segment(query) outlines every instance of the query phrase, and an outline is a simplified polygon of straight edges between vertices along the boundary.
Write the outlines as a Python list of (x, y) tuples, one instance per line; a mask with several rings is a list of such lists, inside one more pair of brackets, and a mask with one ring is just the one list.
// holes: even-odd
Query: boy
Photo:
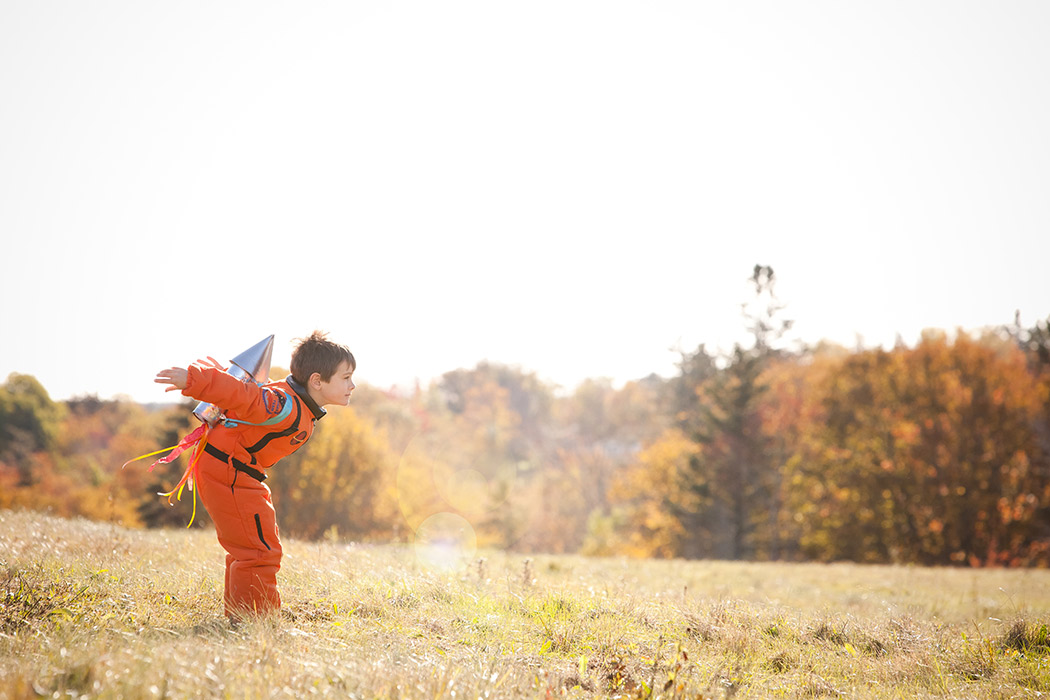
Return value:
[(281, 458), (297, 450), (312, 434), (315, 422), (326, 414), (324, 405), (347, 405), (355, 385), (352, 379), (357, 361), (346, 347), (327, 340), (326, 335), (317, 331), (299, 343), (291, 357), (291, 375), (282, 381), (261, 386), (239, 380), (216, 367), (199, 362), (186, 368), (174, 367), (158, 372), (154, 382), (171, 385), (165, 391), (181, 390), (183, 395), (219, 406), (228, 418), (244, 422), (227, 426), (220, 421), (211, 430), (197, 469), (196, 489), (215, 526), (219, 542), (227, 552), (224, 601), (225, 614), (232, 622), (243, 620), (247, 615), (277, 612), (281, 603), (275, 579), (283, 556), (270, 489), (264, 483), (267, 469)]

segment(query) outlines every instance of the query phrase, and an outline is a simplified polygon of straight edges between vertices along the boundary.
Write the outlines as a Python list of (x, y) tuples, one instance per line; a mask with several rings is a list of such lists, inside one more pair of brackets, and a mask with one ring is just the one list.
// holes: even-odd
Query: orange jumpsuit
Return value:
[(196, 488), (215, 526), (218, 540), (227, 553), (225, 579), (224, 606), (227, 617), (239, 618), (248, 613), (263, 613), (278, 610), (281, 603), (275, 577), (281, 565), (282, 550), (270, 490), (264, 483), (266, 470), (281, 458), (297, 450), (312, 434), (315, 422), (326, 413), (292, 377), (262, 386), (245, 382), (213, 368), (191, 365), (188, 369), (187, 385), (182, 394), (223, 408), (226, 417), (251, 423), (261, 423), (283, 413), (287, 401), (293, 402), (289, 413), (277, 423), (265, 426), (243, 425), (228, 427), (219, 422), (209, 433), (207, 445), (198, 465)]

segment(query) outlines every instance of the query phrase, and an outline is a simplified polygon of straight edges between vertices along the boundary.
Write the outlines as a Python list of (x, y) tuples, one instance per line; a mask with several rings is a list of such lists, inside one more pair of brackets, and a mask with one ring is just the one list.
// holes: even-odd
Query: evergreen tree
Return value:
[(712, 372), (713, 363), (701, 347), (695, 355), (683, 357), (681, 383), (688, 385), (687, 376), (705, 377), (697, 386), (694, 407), (680, 412), (680, 426), (699, 449), (691, 455), (682, 476), (684, 488), (695, 496), (685, 501), (695, 507), (684, 507), (680, 504), (668, 504), (685, 529), (684, 556), (708, 556), (733, 559), (778, 557), (777, 526), (780, 504), (780, 468), (774, 462), (769, 441), (762, 431), (761, 401), (765, 388), (761, 375), (777, 352), (773, 345), (792, 324), (777, 317), (783, 308), (774, 295), (775, 276), (772, 267), (756, 265), (750, 279), (755, 297), (742, 308), (753, 341), (749, 347), (735, 344), (722, 369)]

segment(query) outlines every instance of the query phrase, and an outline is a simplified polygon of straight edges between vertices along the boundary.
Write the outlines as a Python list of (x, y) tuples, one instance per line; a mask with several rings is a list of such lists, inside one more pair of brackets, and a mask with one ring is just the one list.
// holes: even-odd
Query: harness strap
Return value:
[(248, 453), (253, 455), (263, 449), (273, 440), (289, 436), (293, 434), (298, 430), (302, 413), (301, 402), (290, 395), (288, 397), (281, 415), (287, 415), (291, 412), (293, 403), (295, 410), (295, 416), (284, 430), (272, 432), (264, 436), (256, 443), (246, 448)]
[(266, 481), (267, 476), (265, 473), (237, 459), (235, 459), (220, 449), (209, 443), (205, 447), (205, 452), (214, 457), (228, 464), (238, 471), (246, 474), (260, 482)]

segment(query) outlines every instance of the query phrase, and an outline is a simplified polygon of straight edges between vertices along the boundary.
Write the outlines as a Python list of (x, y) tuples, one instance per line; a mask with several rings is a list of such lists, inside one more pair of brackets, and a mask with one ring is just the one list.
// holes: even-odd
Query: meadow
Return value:
[(85, 520), (67, 520), (29, 512), (0, 511), (0, 698), (179, 698), (190, 697), (271, 698), (597, 698), (1024, 698), (1050, 695), (1050, 571), (1039, 569), (981, 569), (532, 556), (500, 552), (423, 552), (409, 545), (374, 546), (340, 542), (286, 542), (281, 584), (285, 610), (280, 616), (231, 627), (221, 616), (222, 553), (209, 530), (132, 530)]

